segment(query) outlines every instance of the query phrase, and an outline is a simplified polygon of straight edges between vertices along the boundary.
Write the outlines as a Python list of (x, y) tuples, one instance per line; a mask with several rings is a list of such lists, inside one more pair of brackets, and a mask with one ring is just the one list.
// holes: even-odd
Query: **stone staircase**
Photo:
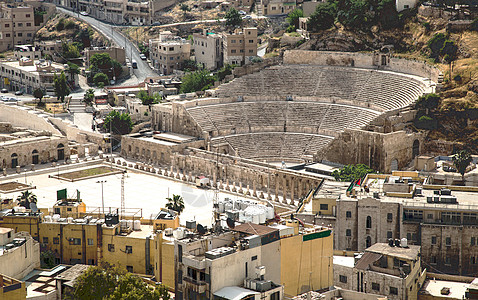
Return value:
[(68, 106), (70, 113), (86, 113), (85, 105), (80, 98), (72, 98), (69, 103), (69, 106)]

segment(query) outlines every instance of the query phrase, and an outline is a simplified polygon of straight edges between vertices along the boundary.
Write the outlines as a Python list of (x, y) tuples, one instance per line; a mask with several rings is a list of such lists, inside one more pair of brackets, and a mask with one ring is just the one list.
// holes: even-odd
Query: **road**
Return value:
[[(154, 76), (158, 76), (158, 74), (151, 69), (147, 62), (140, 59), (138, 50), (131, 41), (114, 29), (115, 26), (98, 20), (92, 17), (88, 16), (83, 16), (63, 8), (57, 7), (57, 10), (63, 13), (71, 15), (80, 19), (86, 22), (91, 25), (94, 29), (100, 32), (115, 44), (120, 47), (124, 47), (126, 51), (126, 56), (130, 58), (130, 61), (133, 60), (137, 61), (138, 67), (137, 69), (133, 69), (133, 73), (136, 78), (137, 83), (143, 82), (147, 77)], [(118, 85), (131, 85), (131, 79)]]

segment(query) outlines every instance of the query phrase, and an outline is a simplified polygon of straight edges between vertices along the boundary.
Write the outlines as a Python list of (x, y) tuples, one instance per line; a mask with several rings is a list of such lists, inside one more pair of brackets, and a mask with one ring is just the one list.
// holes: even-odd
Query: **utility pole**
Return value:
[(100, 183), (101, 184), (101, 188), (102, 204), (102, 210), (103, 216), (105, 216), (104, 205), (104, 197), (103, 188), (103, 184), (107, 182), (106, 180), (99, 180), (101, 181), (97, 181), (96, 183)]

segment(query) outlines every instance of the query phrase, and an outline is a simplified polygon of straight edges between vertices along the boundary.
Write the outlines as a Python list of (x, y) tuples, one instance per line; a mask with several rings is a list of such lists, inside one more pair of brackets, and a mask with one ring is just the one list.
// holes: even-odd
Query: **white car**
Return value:
[(242, 19), (251, 19), (253, 18), (249, 15), (245, 15), (247, 16), (242, 17)]
[(245, 11), (241, 10), (239, 12), (240, 15), (246, 15), (247, 13)]
[(88, 12), (82, 11), (79, 13), (83, 16), (87, 16), (90, 14), (86, 13)]

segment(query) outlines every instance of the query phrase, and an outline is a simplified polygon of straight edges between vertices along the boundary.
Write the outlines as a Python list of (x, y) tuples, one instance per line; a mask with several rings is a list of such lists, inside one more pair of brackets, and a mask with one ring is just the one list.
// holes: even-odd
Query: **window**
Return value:
[(19, 27), (23, 27), (23, 23), (18, 23), (17, 26)]
[(10, 230), (7, 234), (7, 238), (11, 238), (11, 232)]
[(350, 237), (351, 235), (351, 229), (346, 229), (346, 236)]
[(249, 53), (254, 53), (254, 50), (253, 49), (249, 49)]
[(390, 294), (394, 295), (398, 295), (398, 289), (395, 287), (390, 287)]
[(237, 50), (233, 49), (232, 48), (231, 53), (236, 53), (236, 51)]
[(392, 213), (388, 213), (387, 216), (387, 222), (392, 222), (393, 216), (393, 214)]
[(48, 244), (48, 237), (43, 237), (43, 242), (44, 244)]
[(436, 256), (431, 256), (431, 261), (430, 259), (431, 264), (437, 264), (437, 260)]
[(67, 208), (67, 211), (71, 212), (72, 210), (72, 208)]
[(451, 246), (451, 237), (446, 237), (446, 246)]
[(450, 256), (446, 256), (445, 259), (445, 265), (451, 265), (451, 257)]
[(69, 239), (70, 246), (71, 245), (81, 245), (81, 239), (77, 238), (73, 238)]
[(9, 37), (12, 36), (8, 33), (4, 35), (7, 37)]
[(442, 223), (455, 224), (461, 224), (461, 213), (455, 212), (443, 212), (442, 211), (441, 216)]
[(427, 214), (427, 219), (433, 219), (433, 214)]
[(437, 237), (436, 236), (432, 236), (431, 240), (431, 244), (434, 245), (436, 245), (437, 241)]
[(231, 40), (231, 43), (236, 43), (236, 40)]
[(393, 238), (393, 234), (392, 231), (388, 231), (387, 234), (387, 239), (392, 239)]
[(470, 245), (473, 246), (475, 245), (475, 237), (471, 237)]
[(257, 260), (257, 255), (251, 257), (251, 261)]
[(9, 28), (10, 26), (9, 25), (11, 24), (5, 24), (5, 28)]
[(270, 296), (270, 300), (279, 300), (280, 298), (280, 292), (279, 291), (272, 293)]
[(126, 268), (128, 272), (133, 273), (133, 266), (126, 266)]
[(347, 283), (347, 276), (341, 275), (339, 275), (339, 281), (342, 283)]
[(28, 27), (31, 27), (31, 23), (26, 23), (27, 28)]
[(320, 210), (328, 210), (328, 204), (320, 204)]
[(132, 253), (132, 246), (126, 246), (125, 253)]
[(88, 239), (87, 241), (89, 246), (95, 245), (94, 244), (94, 243), (93, 239)]
[(30, 16), (30, 14), (26, 14), (26, 18), (29, 18)]
[(372, 220), (370, 216), (367, 216), (366, 221), (366, 228), (368, 229), (372, 228)]
[(351, 218), (352, 216), (352, 215), (351, 211), (346, 211), (346, 218)]
[(115, 249), (114, 244), (108, 244), (108, 251), (111, 252), (115, 252)]
[(405, 209), (404, 212), (404, 220), (414, 220), (418, 221), (423, 220), (423, 211), (419, 210), (411, 210)]
[(54, 237), (53, 240), (53, 244), (59, 244), (59, 238), (58, 237)]
[(372, 283), (372, 289), (378, 291), (380, 290), (380, 284), (373, 282)]
[(195, 280), (197, 279), (197, 270), (196, 270), (192, 268), (188, 267), (187, 270), (188, 277), (189, 277)]
[(476, 259), (473, 255), (471, 258), (470, 256), (470, 264), (476, 264)]

